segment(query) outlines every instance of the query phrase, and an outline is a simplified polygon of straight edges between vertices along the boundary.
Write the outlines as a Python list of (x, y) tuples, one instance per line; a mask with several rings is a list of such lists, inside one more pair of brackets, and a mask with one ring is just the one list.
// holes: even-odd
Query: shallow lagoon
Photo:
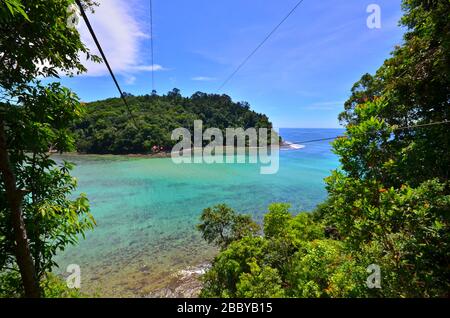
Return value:
[[(323, 179), (339, 164), (337, 158), (331, 151), (329, 141), (306, 143), (303, 149), (280, 150), (280, 167), (278, 173), (273, 175), (260, 175), (260, 166), (256, 164), (174, 164), (171, 159), (157, 158), (133, 158), (122, 156), (74, 156), (66, 155), (59, 158), (71, 161), (77, 165), (73, 173), (78, 179), (78, 192), (85, 192), (90, 200), (92, 212), (98, 224), (94, 231), (87, 233), (85, 241), (81, 239), (78, 246), (70, 247), (56, 258), (62, 273), (68, 264), (80, 264), (82, 276), (82, 290), (104, 296), (145, 296), (169, 284), (174, 273), (187, 268), (208, 262), (214, 255), (215, 249), (203, 242), (195, 227), (202, 209), (220, 203), (226, 203), (238, 211), (251, 214), (260, 222), (270, 202), (290, 202), (294, 212), (311, 210), (326, 197)], [(283, 129), (279, 131), (285, 140), (294, 142), (339, 136), (343, 131), (336, 129)]]

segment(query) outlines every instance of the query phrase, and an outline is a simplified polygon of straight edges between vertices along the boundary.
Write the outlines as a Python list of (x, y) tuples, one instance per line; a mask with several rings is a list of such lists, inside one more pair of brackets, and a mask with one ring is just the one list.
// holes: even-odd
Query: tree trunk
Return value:
[(15, 240), (15, 253), (16, 259), (20, 272), (25, 292), (25, 297), (34, 298), (39, 298), (41, 293), (35, 270), (34, 262), (33, 261), (30, 250), (24, 221), (22, 213), (23, 190), (17, 189), (16, 178), (10, 164), (9, 155), (7, 149), (6, 135), (3, 121), (0, 117), (0, 171), (2, 174), (5, 186), (6, 195), (11, 213), (12, 226)]

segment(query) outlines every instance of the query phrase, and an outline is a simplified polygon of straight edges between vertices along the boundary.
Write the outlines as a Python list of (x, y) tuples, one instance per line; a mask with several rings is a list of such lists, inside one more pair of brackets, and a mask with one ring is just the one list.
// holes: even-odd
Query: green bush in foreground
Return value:
[[(204, 286), (200, 297), (317, 297), (324, 296), (363, 296), (360, 290), (365, 281), (365, 266), (359, 266), (346, 250), (343, 242), (327, 238), (321, 224), (312, 221), (312, 215), (304, 213), (292, 216), (289, 211), (289, 205), (283, 204), (274, 204), (269, 207), (269, 211), (265, 218), (264, 226), (265, 236), (249, 235), (243, 238), (237, 238), (221, 251), (214, 261), (212, 268), (203, 276)], [(350, 271), (352, 275), (346, 276)]]
[[(45, 298), (83, 298), (88, 296), (81, 293), (79, 289), (74, 289), (68, 288), (65, 281), (54, 274), (48, 273), (40, 282), (42, 293)], [(8, 271), (3, 271), (0, 275), (0, 298), (16, 298), (23, 297), (23, 292), (21, 286), (21, 278), (18, 272), (14, 270), (10, 270)]]
[[(200, 297), (403, 297), (445, 297), (449, 289), (449, 277), (448, 261), (449, 251), (448, 222), (443, 219), (442, 214), (448, 214), (450, 196), (440, 194), (443, 185), (435, 181), (429, 182), (416, 189), (405, 188), (398, 192), (390, 192), (383, 194), (381, 211), (376, 213), (380, 218), (374, 232), (369, 232), (358, 240), (358, 248), (355, 247), (355, 238), (344, 232), (337, 236), (330, 235), (329, 219), (325, 218), (314, 222), (315, 214), (301, 213), (294, 217), (289, 211), (289, 204), (272, 204), (264, 221), (264, 235), (257, 235), (249, 232), (245, 237), (231, 237), (228, 245), (224, 246), (213, 262), (212, 267), (203, 277), (204, 285)], [(372, 273), (368, 268), (371, 264), (379, 265), (381, 273), (381, 288), (369, 288), (367, 281)], [(388, 222), (391, 216), (397, 217), (394, 211), (404, 211), (404, 222)], [(355, 220), (353, 233), (361, 234), (361, 222)], [(387, 216), (384, 221), (382, 215)]]

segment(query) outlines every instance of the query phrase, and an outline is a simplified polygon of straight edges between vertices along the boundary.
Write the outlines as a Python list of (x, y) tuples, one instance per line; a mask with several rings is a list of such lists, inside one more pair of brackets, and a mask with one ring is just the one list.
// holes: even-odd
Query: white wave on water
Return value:
[(211, 267), (211, 264), (207, 263), (203, 263), (205, 264), (200, 264), (199, 266), (193, 267), (189, 267), (186, 269), (178, 271), (177, 274), (183, 278), (185, 278), (193, 275), (197, 275), (197, 276), (205, 274)]
[(284, 144), (285, 148), (290, 149), (296, 150), (305, 148), (305, 146), (303, 145), (297, 144), (287, 141), (285, 141)]

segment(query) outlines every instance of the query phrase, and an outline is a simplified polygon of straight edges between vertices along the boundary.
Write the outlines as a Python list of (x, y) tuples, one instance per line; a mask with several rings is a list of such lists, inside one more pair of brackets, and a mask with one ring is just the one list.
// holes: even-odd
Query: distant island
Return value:
[(272, 129), (272, 124), (267, 116), (251, 110), (248, 102), (234, 102), (228, 95), (210, 94), (198, 92), (189, 97), (183, 97), (178, 89), (174, 89), (166, 94), (161, 96), (154, 93), (150, 95), (136, 96), (129, 94), (124, 94), (128, 104), (130, 105), (131, 115), (121, 98), (111, 98), (85, 104), (86, 112), (81, 121), (77, 122), (74, 127), (76, 139), (76, 148), (79, 153), (96, 154), (160, 154), (169, 152), (177, 141), (171, 140), (171, 133), (175, 128), (183, 127), (193, 131), (194, 120), (202, 120), (204, 129), (214, 127), (224, 130), (228, 127), (241, 127), (245, 129), (252, 127)]

